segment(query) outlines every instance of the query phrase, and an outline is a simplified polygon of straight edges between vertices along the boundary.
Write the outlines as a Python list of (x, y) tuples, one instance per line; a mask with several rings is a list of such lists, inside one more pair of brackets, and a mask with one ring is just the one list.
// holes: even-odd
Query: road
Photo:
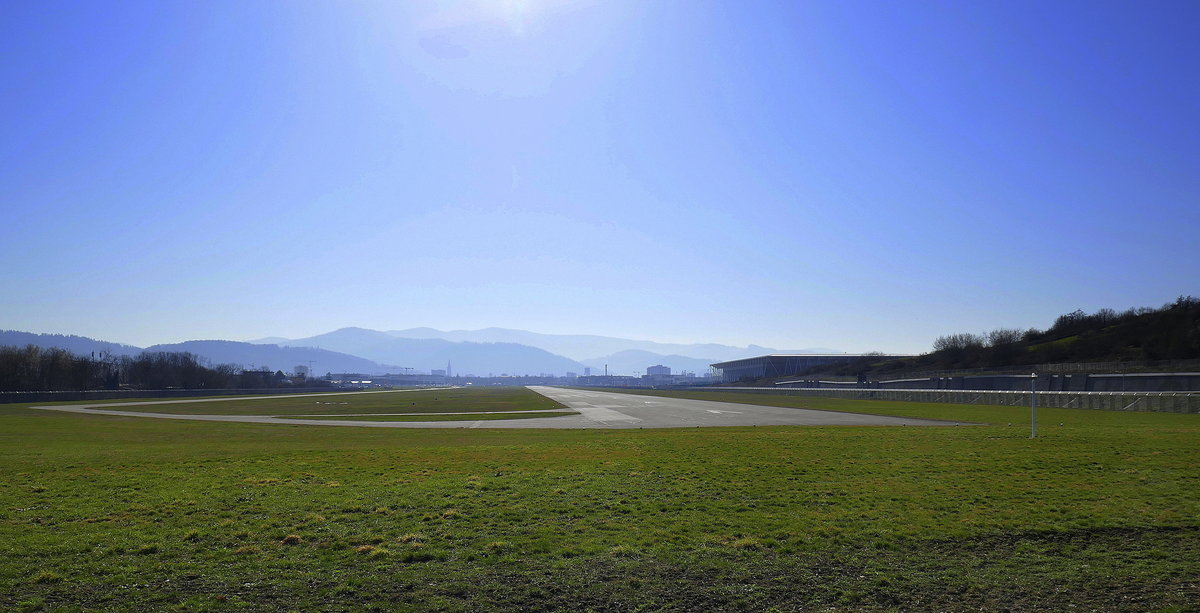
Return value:
[[(616, 429), (778, 425), (874, 425), (910, 426), (955, 425), (951, 422), (863, 414), (730, 403), (550, 387), (530, 386), (531, 390), (562, 403), (580, 414), (570, 416), (508, 420), (480, 420), (413, 422), (280, 418), (267, 415), (191, 415), (118, 410), (133, 405), (151, 405), (237, 401), (247, 398), (208, 398), (204, 399), (69, 405), (35, 406), (30, 408), (43, 410), (126, 417), (250, 423), (391, 428), (526, 428), (559, 429), (588, 428)], [(263, 398), (284, 398), (277, 395)]]

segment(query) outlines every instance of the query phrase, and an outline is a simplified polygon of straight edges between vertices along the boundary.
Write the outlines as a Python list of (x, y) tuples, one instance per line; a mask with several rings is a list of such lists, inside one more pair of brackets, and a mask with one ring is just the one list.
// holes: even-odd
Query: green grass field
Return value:
[(282, 416), (282, 418), (328, 420), (372, 421), (406, 421), (410, 422), (433, 421), (464, 421), (532, 419), (578, 415), (575, 411), (523, 411), (508, 413), (473, 413), (469, 414), (449, 413), (434, 413), (418, 415), (391, 415), (387, 414), (367, 415), (311, 416)]
[(336, 415), (374, 413), (504, 412), (559, 409), (564, 405), (522, 388), (501, 387), (483, 387), (422, 390), (408, 390), (365, 393), (326, 393), (293, 397), (267, 398), (233, 401), (205, 402), (190, 404), (153, 404), (124, 407), (120, 410), (181, 414), (260, 415)]
[[(953, 428), (845, 427), (775, 427), (649, 430), (408, 430), (197, 422), (68, 414), (0, 404), (0, 610), (358, 611), (363, 610), (1028, 610), (1197, 611), (1200, 582), (1200, 415), (1043, 410), (1039, 439), (1028, 439), (1028, 409), (737, 395), (740, 402), (798, 402), (799, 406), (982, 422), (994, 425)], [(464, 407), (494, 390), (463, 390)], [(242, 407), (246, 414), (290, 414)], [(548, 408), (530, 395), (528, 408)], [(206, 403), (201, 414), (225, 403)]]

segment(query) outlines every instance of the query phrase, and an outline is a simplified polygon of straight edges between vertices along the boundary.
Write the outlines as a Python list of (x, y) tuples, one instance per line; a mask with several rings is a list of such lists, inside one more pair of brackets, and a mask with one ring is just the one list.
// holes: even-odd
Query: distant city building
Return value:
[(446, 376), (447, 372), (446, 370), (442, 369), (435, 369), (431, 371), (431, 375), (436, 376)]
[(606, 387), (608, 386), (623, 387), (643, 387), (646, 385), (641, 378), (629, 376), (603, 375), (582, 376), (578, 381), (578, 385)]
[(591, 367), (585, 367), (584, 370), (584, 376), (591, 376)]
[(568, 378), (575, 378), (579, 375), (576, 374), (578, 373), (570, 372), (569, 371), (564, 374)]
[(661, 365), (656, 365), (647, 367), (646, 374), (650, 376), (669, 376), (671, 373), (671, 368), (667, 366)]

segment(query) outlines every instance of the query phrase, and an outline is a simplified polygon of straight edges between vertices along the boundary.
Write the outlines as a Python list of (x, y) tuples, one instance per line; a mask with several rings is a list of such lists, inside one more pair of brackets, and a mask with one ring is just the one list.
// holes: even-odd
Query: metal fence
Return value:
[[(1030, 391), (902, 389), (779, 388), (719, 386), (688, 388), (699, 391), (728, 391), (785, 395), (845, 398), (875, 400), (1026, 406), (1030, 405)], [(1037, 396), (1038, 406), (1045, 407), (1127, 411), (1145, 411), (1187, 413), (1200, 413), (1200, 392), (1090, 392), (1068, 391), (1038, 391)]]

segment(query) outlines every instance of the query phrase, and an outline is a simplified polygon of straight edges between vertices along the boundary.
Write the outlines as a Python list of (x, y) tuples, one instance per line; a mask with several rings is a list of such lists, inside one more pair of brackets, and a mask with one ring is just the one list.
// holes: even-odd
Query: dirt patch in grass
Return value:
[[(1122, 529), (1000, 535), (967, 539), (914, 540), (893, 551), (845, 547), (789, 554), (765, 552), (693, 551), (676, 557), (628, 554), (568, 561), (550, 574), (522, 563), (470, 567), (464, 577), (449, 576), (432, 587), (424, 598), (457, 602), (467, 593), (488, 603), (483, 610), (589, 611), (669, 610), (676, 611), (748, 610), (957, 611), (1058, 611), (1069, 609), (1092, 611), (1200, 611), (1200, 580), (1190, 572), (1189, 556), (1200, 556), (1200, 531), (1193, 529)], [(1163, 546), (1174, 553), (1162, 557)]]

